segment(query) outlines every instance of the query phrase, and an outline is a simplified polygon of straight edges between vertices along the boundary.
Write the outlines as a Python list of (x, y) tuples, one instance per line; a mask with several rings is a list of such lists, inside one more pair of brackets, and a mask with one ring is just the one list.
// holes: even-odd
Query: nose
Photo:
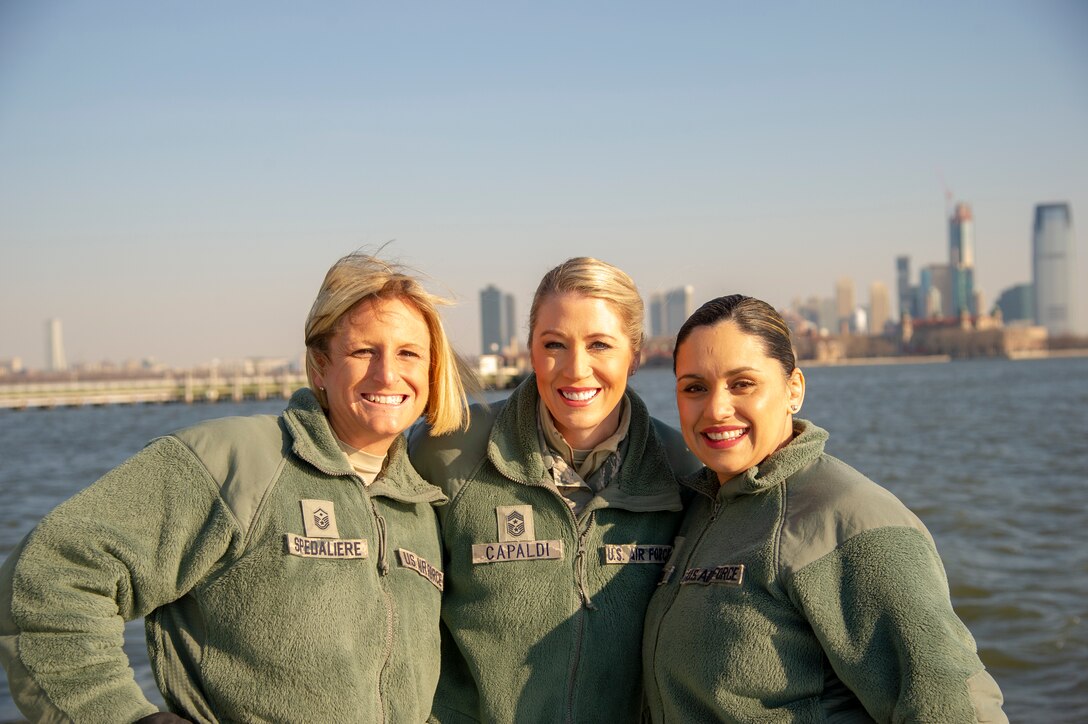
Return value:
[(381, 354), (371, 364), (371, 373), (374, 379), (385, 385), (389, 385), (397, 380), (396, 362), (393, 355)]
[(589, 355), (587, 351), (578, 347), (574, 347), (571, 352), (569, 359), (568, 371), (572, 379), (577, 380), (584, 379), (592, 375), (589, 363)]
[(734, 410), (734, 406), (732, 402), (732, 395), (727, 388), (718, 388), (712, 395), (710, 402), (710, 411), (714, 420), (726, 420), (733, 416)]

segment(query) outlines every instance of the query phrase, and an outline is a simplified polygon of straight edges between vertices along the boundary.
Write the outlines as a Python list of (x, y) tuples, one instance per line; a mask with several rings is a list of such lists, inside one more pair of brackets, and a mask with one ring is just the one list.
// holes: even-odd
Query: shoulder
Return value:
[(678, 478), (684, 478), (702, 469), (702, 464), (689, 450), (680, 432), (666, 423), (654, 417), (650, 417), (651, 428), (658, 442), (668, 459), (669, 465)]
[(166, 437), (175, 439), (187, 448), (205, 465), (216, 480), (223, 481), (231, 468), (235, 468), (240, 464), (250, 468), (278, 464), (284, 447), (286, 436), (277, 417), (268, 415), (245, 417), (230, 417), (211, 420), (175, 432)]
[(474, 404), (470, 407), (469, 424), (467, 428), (444, 435), (434, 435), (423, 421), (411, 427), (408, 435), (409, 454), (412, 465), (423, 479), (448, 491), (450, 480), (467, 478), (486, 456), (488, 443), (495, 420), (505, 404), (505, 400), (490, 405)]
[(820, 454), (810, 464), (787, 480), (785, 508), (782, 520), (781, 558), (784, 567), (796, 570), (836, 549), (844, 543), (866, 532), (881, 529), (899, 529), (916, 531), (931, 539), (922, 521), (890, 492), (844, 462), (828, 454)]
[(268, 415), (245, 417), (231, 417), (208, 421), (176, 432), (166, 438), (175, 440), (190, 451), (218, 487), (220, 496), (237, 518), (243, 529), (248, 529), (259, 503), (277, 479), (291, 448), (291, 439), (278, 417)]

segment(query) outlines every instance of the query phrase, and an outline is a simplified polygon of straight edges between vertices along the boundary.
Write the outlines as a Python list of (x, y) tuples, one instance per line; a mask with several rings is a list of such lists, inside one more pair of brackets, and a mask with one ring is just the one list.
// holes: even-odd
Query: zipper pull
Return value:
[(592, 611), (597, 609), (589, 595), (587, 589), (586, 575), (587, 557), (586, 540), (594, 522), (595, 512), (590, 514), (590, 518), (585, 529), (580, 533), (579, 537), (577, 557), (578, 581), (579, 593), (586, 609)]
[(380, 575), (384, 576), (388, 574), (389, 568), (387, 558), (386, 522), (383, 516), (379, 514), (375, 506), (374, 511), (378, 532), (378, 570)]

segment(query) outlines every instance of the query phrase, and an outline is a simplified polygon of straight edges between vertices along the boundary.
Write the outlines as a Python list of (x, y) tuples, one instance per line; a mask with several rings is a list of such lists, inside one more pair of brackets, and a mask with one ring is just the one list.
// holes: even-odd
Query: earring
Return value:
[(799, 411), (800, 407), (799, 405), (792, 405), (790, 408), (791, 413), (796, 413)]

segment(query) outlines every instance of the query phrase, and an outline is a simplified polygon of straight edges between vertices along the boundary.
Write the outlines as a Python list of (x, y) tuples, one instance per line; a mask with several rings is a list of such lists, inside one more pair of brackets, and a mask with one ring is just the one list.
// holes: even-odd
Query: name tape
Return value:
[(718, 566), (714, 568), (691, 568), (686, 570), (680, 581), (680, 585), (695, 584), (708, 585), (712, 584), (741, 585), (745, 567), (742, 563)]
[(485, 543), (472, 545), (472, 564), (484, 564), (509, 561), (553, 560), (563, 558), (563, 540), (538, 540), (537, 541)]
[(444, 573), (436, 568), (426, 560), (412, 552), (404, 549), (395, 549), (400, 566), (413, 570), (426, 579), (431, 583), (440, 591), (444, 590)]
[(340, 559), (364, 559), (368, 557), (368, 548), (366, 539), (340, 539), (312, 538), (288, 533), (284, 535), (287, 552), (292, 555), (307, 558)]
[(628, 564), (664, 564), (669, 558), (673, 549), (671, 545), (649, 545), (627, 544), (625, 545), (606, 545), (601, 548), (603, 563), (615, 565)]

